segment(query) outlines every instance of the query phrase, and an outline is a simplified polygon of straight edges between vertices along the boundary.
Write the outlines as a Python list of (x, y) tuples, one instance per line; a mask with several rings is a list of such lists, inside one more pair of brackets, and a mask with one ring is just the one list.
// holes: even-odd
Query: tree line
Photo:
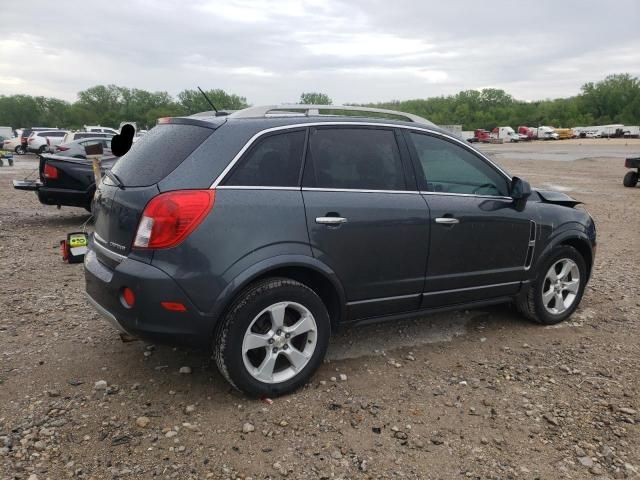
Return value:
[[(498, 125), (527, 126), (548, 125), (566, 127), (619, 123), (629, 125), (640, 125), (640, 79), (625, 73), (607, 76), (602, 81), (585, 83), (576, 96), (529, 102), (516, 99), (502, 89), (465, 90), (453, 95), (410, 100), (385, 102), (362, 105), (403, 111), (419, 115), (441, 125), (461, 124), (466, 131), (481, 128), (490, 129)], [(166, 92), (155, 92), (112, 85), (98, 85), (79, 92), (75, 103), (54, 98), (24, 95), (0, 96), (0, 125), (15, 127), (43, 126), (79, 128), (85, 125), (99, 125), (117, 127), (122, 120), (137, 122), (139, 126), (152, 127), (158, 118), (165, 116), (187, 115), (212, 109), (199, 90), (183, 90), (175, 98)], [(247, 98), (219, 89), (205, 91), (217, 109), (240, 109), (248, 106)], [(324, 93), (308, 92), (301, 95), (299, 103), (332, 104), (331, 99)]]

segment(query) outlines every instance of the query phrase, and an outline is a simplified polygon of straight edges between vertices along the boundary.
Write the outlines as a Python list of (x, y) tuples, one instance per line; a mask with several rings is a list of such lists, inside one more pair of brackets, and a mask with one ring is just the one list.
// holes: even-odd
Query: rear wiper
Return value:
[(124, 189), (124, 185), (116, 175), (109, 170), (105, 170), (105, 176), (107, 176), (118, 188), (123, 189)]

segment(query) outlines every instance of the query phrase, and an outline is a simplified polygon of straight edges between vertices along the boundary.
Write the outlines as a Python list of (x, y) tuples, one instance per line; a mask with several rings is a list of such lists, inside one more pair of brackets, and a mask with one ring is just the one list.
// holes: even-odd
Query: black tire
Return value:
[[(251, 396), (258, 397), (274, 397), (294, 391), (304, 385), (323, 361), (328, 346), (331, 328), (328, 312), (320, 297), (312, 290), (299, 282), (285, 278), (270, 278), (252, 284), (237, 296), (222, 320), (214, 336), (213, 352), (219, 371), (233, 387)], [(242, 346), (245, 334), (258, 314), (272, 305), (285, 301), (296, 302), (310, 311), (314, 318), (317, 330), (315, 349), (305, 366), (291, 378), (279, 383), (269, 383), (258, 380), (248, 371), (243, 359)]]
[(26, 152), (26, 151), (22, 145), (17, 145), (15, 149), (16, 154), (20, 155), (24, 155)]
[(623, 185), (626, 187), (635, 187), (637, 184), (639, 179), (639, 175), (637, 171), (633, 171), (633, 170), (626, 173), (623, 179)]
[[(562, 245), (555, 248), (540, 265), (536, 279), (531, 285), (525, 295), (520, 298), (517, 305), (520, 312), (527, 318), (535, 322), (546, 325), (551, 325), (559, 323), (571, 316), (578, 306), (582, 298), (587, 279), (587, 269), (585, 261), (581, 254), (572, 246)], [(580, 278), (578, 290), (571, 306), (561, 313), (557, 314), (551, 313), (544, 305), (542, 293), (545, 286), (545, 278), (547, 273), (554, 264), (563, 259), (570, 259), (576, 264), (579, 271)]]
[(41, 145), (43, 146), (40, 146), (38, 150), (38, 154), (41, 154), (45, 153), (47, 147), (45, 145)]

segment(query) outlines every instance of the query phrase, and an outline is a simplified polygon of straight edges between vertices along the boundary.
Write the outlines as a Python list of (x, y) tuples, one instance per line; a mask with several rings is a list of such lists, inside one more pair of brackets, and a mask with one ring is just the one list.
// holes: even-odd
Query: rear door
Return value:
[(526, 270), (530, 249), (534, 248), (536, 227), (535, 218), (535, 206), (530, 204), (519, 212), (509, 195), (510, 179), (496, 167), (469, 148), (446, 137), (412, 131), (405, 134), (414, 158), (419, 185), (431, 211), (430, 251), (426, 274), (423, 307), (436, 307), (514, 294), (518, 291)]
[(429, 230), (429, 214), (424, 200), (416, 190), (415, 179), (408, 164), (408, 153), (402, 137), (391, 128), (355, 126), (322, 126), (310, 128), (303, 183), (303, 195), (307, 217), (307, 223), (313, 254), (331, 268), (341, 280), (347, 299), (350, 318), (364, 318), (414, 310), (419, 306), (427, 254)]

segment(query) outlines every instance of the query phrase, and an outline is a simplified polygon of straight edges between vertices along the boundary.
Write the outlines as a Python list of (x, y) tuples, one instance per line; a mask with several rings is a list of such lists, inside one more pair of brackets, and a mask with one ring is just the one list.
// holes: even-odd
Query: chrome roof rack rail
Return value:
[(434, 125), (433, 123), (419, 116), (409, 113), (385, 109), (353, 106), (331, 105), (286, 104), (277, 105), (257, 106), (237, 111), (229, 115), (232, 118), (254, 118), (269, 117), (292, 116), (313, 116), (322, 115), (321, 111), (330, 111), (330, 116), (336, 116), (340, 114), (335, 112), (361, 112), (363, 117), (374, 117), (374, 115), (366, 115), (372, 113), (400, 117), (397, 119), (427, 125)]

